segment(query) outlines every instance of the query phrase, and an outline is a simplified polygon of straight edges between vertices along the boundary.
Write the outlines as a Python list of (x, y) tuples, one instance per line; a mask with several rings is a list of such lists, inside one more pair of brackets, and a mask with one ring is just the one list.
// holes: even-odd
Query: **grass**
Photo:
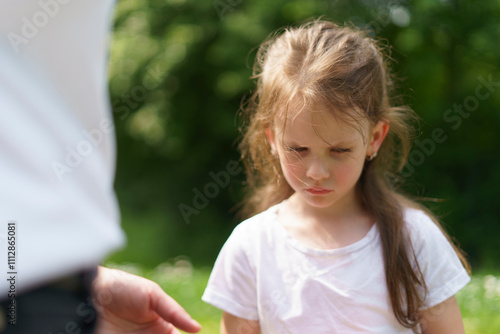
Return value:
[(500, 333), (500, 277), (496, 277), (492, 275), (480, 275), (473, 276), (471, 282), (463, 289), (456, 296), (459, 303), (463, 318), (466, 331), (469, 334), (496, 334)]
[[(152, 270), (144, 270), (141, 266), (130, 264), (120, 265), (108, 264), (108, 266), (119, 269), (146, 277), (158, 283), (164, 290), (181, 304), (203, 327), (201, 334), (214, 334), (219, 333), (219, 323), (221, 311), (201, 301), (201, 297), (207, 283), (211, 268), (193, 268), (187, 258), (179, 257), (158, 266)], [(466, 334), (500, 334), (500, 278), (492, 275), (474, 275), (470, 283), (456, 295), (462, 313)]]

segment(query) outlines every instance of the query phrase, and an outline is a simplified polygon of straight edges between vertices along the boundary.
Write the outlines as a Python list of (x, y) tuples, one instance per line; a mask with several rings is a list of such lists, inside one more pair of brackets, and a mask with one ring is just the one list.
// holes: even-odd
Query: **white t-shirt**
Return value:
[[(107, 67), (110, 21), (114, 0), (1, 0), (0, 5), (0, 266), (3, 276), (16, 272), (15, 288), (16, 293), (63, 275), (72, 273), (97, 264), (112, 251), (124, 244), (124, 235), (119, 225), (119, 212), (113, 188), (115, 163), (115, 137), (107, 86)], [(4, 297), (10, 286), (5, 278), (0, 280), (0, 298)], [(7, 241), (14, 241), (13, 252), (7, 253)]]
[[(302, 244), (290, 236), (277, 220), (277, 212), (282, 204), (279, 204), (243, 222), (236, 227), (219, 254), (202, 299), (207, 302), (227, 312), (242, 318), (260, 321), (261, 333), (312, 333), (316, 334), (349, 333), (412, 333), (412, 331), (400, 325), (393, 314), (386, 285), (380, 237), (375, 224), (364, 238), (346, 247), (329, 250), (313, 249)], [(405, 221), (411, 237), (417, 258), (426, 281), (429, 292), (425, 300), (426, 308), (431, 307), (451, 297), (469, 282), (470, 278), (460, 262), (453, 249), (439, 229), (426, 214), (409, 208), (405, 213)]]

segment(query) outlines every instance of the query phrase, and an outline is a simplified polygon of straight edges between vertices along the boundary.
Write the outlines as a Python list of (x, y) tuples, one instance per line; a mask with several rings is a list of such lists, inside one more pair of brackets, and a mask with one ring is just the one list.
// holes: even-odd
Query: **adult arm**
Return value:
[(97, 333), (102, 334), (136, 333), (147, 334), (181, 334), (176, 328), (192, 333), (198, 332), (202, 328), (178, 303), (164, 292), (159, 285), (147, 279), (120, 271), (103, 267), (99, 267), (97, 276), (93, 284), (93, 295), (96, 308), (100, 316)]
[(260, 326), (258, 321), (253, 320), (249, 320), (238, 317), (226, 312), (223, 312), (220, 329), (221, 334), (260, 334)]
[(461, 313), (455, 297), (453, 295), (452, 297), (437, 305), (421, 312), (421, 322), (422, 334), (444, 334), (448, 333), (461, 334), (465, 334)]

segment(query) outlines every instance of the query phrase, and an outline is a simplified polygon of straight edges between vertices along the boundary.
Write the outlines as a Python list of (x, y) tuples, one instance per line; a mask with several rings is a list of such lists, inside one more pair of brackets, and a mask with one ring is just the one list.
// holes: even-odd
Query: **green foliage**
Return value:
[(474, 334), (475, 333), (495, 334), (500, 332), (500, 319), (498, 315), (500, 312), (500, 277), (490, 275), (484, 276), (473, 276), (471, 282), (456, 296), (459, 303), (464, 321), (464, 325), (466, 329), (466, 333)]
[[(236, 115), (243, 97), (252, 89), (251, 72), (256, 47), (275, 29), (315, 16), (324, 15), (340, 23), (348, 21), (371, 30), (373, 35), (391, 45), (392, 67), (404, 81), (398, 81), (398, 93), (422, 118), (420, 142), (428, 145), (416, 146), (405, 177), (408, 191), (418, 196), (442, 198), (444, 202), (435, 207), (448, 229), (460, 242), (475, 265), (497, 266), (500, 250), (497, 246), (499, 213), (494, 204), (500, 182), (500, 161), (496, 147), (498, 143), (497, 128), (499, 124), (500, 82), (498, 36), (500, 32), (498, 2), (493, 0), (475, 1), (452, 0), (442, 1), (419, 0), (413, 1), (313, 0), (309, 1), (227, 0), (204, 1), (182, 0), (121, 0), (117, 4), (110, 67), (110, 90), (116, 125), (118, 156), (116, 187), (123, 212), (124, 227), (128, 233), (129, 248), (114, 256), (121, 260), (131, 259), (153, 265), (173, 256), (188, 254), (196, 264), (211, 264), (225, 239), (238, 221), (232, 208), (242, 199), (244, 174), (231, 175), (228, 185), (219, 188), (216, 195), (195, 207), (196, 189), (202, 193), (213, 181), (209, 174), (224, 171), (228, 162), (239, 158), (234, 142), (238, 137)], [(447, 139), (441, 143), (429, 143), (435, 128), (442, 128)], [(187, 220), (179, 208), (180, 203), (193, 208)], [(463, 105), (461, 114), (453, 110), (455, 105)], [(486, 81), (494, 81), (490, 89), (483, 87)]]

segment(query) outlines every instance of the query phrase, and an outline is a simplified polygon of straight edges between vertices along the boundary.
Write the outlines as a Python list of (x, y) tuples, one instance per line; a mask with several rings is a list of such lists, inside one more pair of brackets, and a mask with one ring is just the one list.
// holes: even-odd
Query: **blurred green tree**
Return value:
[[(122, 0), (117, 5), (110, 65), (110, 87), (118, 144), (118, 161), (116, 187), (122, 209), (124, 226), (129, 236), (129, 246), (112, 259), (135, 261), (153, 265), (180, 254), (189, 256), (195, 264), (211, 264), (225, 239), (237, 222), (234, 207), (242, 197), (244, 177), (235, 164), (230, 174), (227, 165), (239, 160), (235, 144), (238, 137), (236, 115), (243, 98), (254, 87), (250, 77), (256, 48), (271, 33), (281, 27), (319, 16), (330, 18), (339, 23), (350, 22), (367, 30), (390, 47), (393, 69), (402, 80), (397, 82), (399, 95), (422, 117), (421, 131), (402, 177), (406, 182), (406, 190), (419, 196), (444, 199), (441, 203), (428, 203), (442, 218), (445, 226), (461, 243), (475, 265), (497, 266), (500, 251), (497, 246), (500, 212), (494, 205), (500, 183), (500, 161), (496, 146), (499, 142), (497, 131), (500, 122), (500, 82), (498, 38), (500, 31), (498, 2), (493, 0), (475, 1), (447, 0), (436, 1), (316, 0), (301, 1), (233, 0), (196, 1), (190, 0)], [(439, 140), (435, 140), (434, 132), (439, 131)], [(230, 179), (221, 178), (226, 172)]]

